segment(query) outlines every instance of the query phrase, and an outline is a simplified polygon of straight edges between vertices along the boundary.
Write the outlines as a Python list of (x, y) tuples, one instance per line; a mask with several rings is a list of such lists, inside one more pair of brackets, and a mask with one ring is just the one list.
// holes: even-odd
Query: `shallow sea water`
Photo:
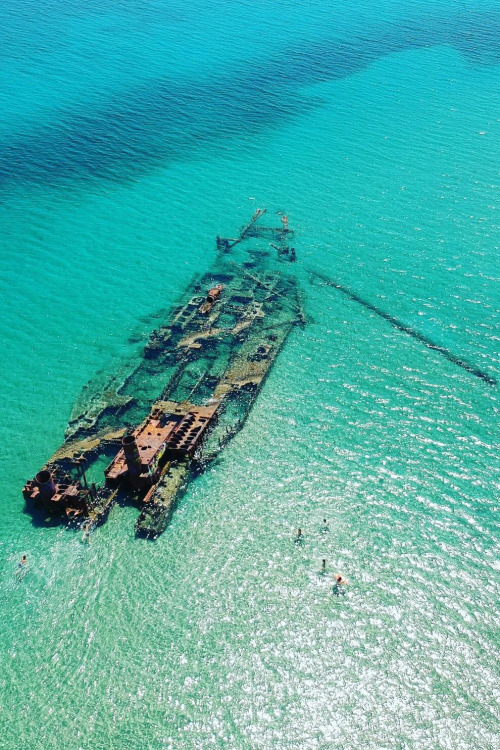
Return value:
[[(473, 3), (382, 4), (205, 2), (189, 8), (171, 2), (70, 4), (5, 3), (0, 82), (0, 259), (2, 340), (0, 587), (0, 745), (6, 748), (170, 748), (445, 749), (498, 748), (500, 731), (498, 386), (490, 386), (311, 275), (315, 269), (450, 351), (500, 380), (498, 211), (500, 120), (500, 7)], [(230, 235), (262, 205), (290, 214), (309, 325), (292, 333), (243, 429), (208, 473), (194, 481), (164, 535), (154, 543), (134, 539), (135, 509), (117, 507), (84, 547), (79, 535), (57, 526), (37, 528), (23, 511), (21, 487), (60, 443), (74, 401), (94, 373), (133, 354), (155, 324), (155, 314), (173, 304), (194, 273), (211, 267), (216, 233)], [(332, 596), (332, 576), (338, 569), (350, 580), (344, 597)], [(30, 560), (22, 578), (15, 566), (24, 552)], [(306, 535), (301, 547), (292, 543), (298, 525)], [(324, 516), (331, 522), (328, 534), (319, 530)], [(319, 575), (322, 557), (327, 559), (327, 576)]]

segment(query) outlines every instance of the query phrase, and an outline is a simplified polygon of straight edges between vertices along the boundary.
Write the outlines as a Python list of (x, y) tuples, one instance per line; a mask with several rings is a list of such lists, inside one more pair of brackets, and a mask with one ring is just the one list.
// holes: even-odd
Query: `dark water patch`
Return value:
[(165, 318), (169, 311), (169, 308), (162, 308), (155, 311), (139, 317), (140, 324), (141, 323), (149, 325), (153, 321)]
[(146, 333), (140, 334), (142, 333), (137, 333), (130, 335), (127, 339), (127, 343), (132, 344), (136, 344), (141, 343), (147, 340), (148, 338), (148, 334)]
[(169, 79), (158, 79), (120, 97), (116, 96), (101, 107), (84, 114), (74, 111), (34, 128), (27, 134), (0, 143), (0, 182), (59, 182), (63, 180), (102, 178), (122, 181), (134, 171), (148, 171), (160, 163), (172, 163), (190, 158), (206, 148), (226, 149), (228, 141), (254, 134), (282, 123), (316, 103), (312, 98), (299, 97), (296, 89), (319, 82), (344, 78), (359, 72), (378, 59), (393, 53), (439, 45), (452, 45), (473, 63), (488, 65), (500, 62), (500, 13), (471, 13), (442, 17), (433, 17), (371, 28), (348, 39), (327, 38), (315, 43), (301, 42), (269, 58), (216, 77), (180, 82)]
[(172, 163), (183, 160), (217, 142), (223, 149), (223, 141), (259, 131), (277, 121), (282, 122), (304, 108), (305, 103), (270, 91), (266, 96), (255, 89), (251, 81), (230, 80), (214, 83), (180, 85), (172, 81), (158, 81), (108, 105), (105, 109), (85, 115), (71, 115), (65, 120), (42, 126), (28, 136), (2, 144), (0, 156), (0, 182), (16, 180), (40, 182), (47, 179), (53, 182), (65, 179), (102, 177), (119, 180), (131, 169), (148, 170), (160, 162)]
[(372, 303), (362, 298), (354, 291), (340, 284), (321, 273), (308, 268), (309, 273), (314, 277), (318, 278), (325, 284), (336, 289), (351, 300), (356, 302), (377, 315), (389, 323), (396, 329), (407, 334), (422, 343), (430, 349), (437, 352), (454, 364), (460, 367), (469, 373), (482, 380), (491, 386), (495, 386), (497, 382), (495, 378), (468, 361), (455, 354), (448, 349), (438, 344), (428, 337), (415, 329), (405, 324), (393, 316)]

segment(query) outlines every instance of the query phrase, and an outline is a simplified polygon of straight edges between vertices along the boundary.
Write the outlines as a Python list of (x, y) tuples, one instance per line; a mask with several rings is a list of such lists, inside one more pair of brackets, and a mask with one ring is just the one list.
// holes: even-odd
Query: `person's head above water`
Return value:
[(298, 529), (298, 535), (301, 535), (302, 533), (302, 531), (300, 527)]
[(339, 574), (337, 574), (336, 579), (339, 582), (343, 581), (342, 580), (342, 576)]
[(323, 523), (326, 524), (327, 522), (327, 520), (325, 519), (323, 519)]
[(21, 559), (23, 561), (25, 561), (27, 558), (26, 554), (25, 556), (24, 554)]

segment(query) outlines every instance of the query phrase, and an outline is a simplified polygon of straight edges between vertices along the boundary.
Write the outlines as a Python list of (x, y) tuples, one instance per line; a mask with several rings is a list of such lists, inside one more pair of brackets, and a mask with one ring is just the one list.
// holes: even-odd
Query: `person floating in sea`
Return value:
[(90, 545), (90, 522), (88, 522), (83, 525), (83, 531), (82, 542)]
[(302, 543), (304, 540), (304, 536), (300, 527), (295, 538), (295, 543), (298, 544)]
[(328, 519), (323, 519), (323, 523), (321, 529), (322, 532), (324, 533), (329, 531), (329, 524), (327, 520)]
[(342, 577), (338, 572), (334, 577), (334, 582), (332, 590), (332, 593), (337, 596), (343, 595), (346, 590), (341, 587), (345, 587), (348, 583), (347, 580)]
[(326, 571), (326, 559), (323, 559), (322, 562), (321, 571), (320, 571), (322, 575), (325, 575)]
[(27, 555), (23, 554), (21, 558), (18, 560), (17, 567), (14, 574), (17, 578), (22, 579), (24, 578), (27, 572), (28, 568), (28, 564)]

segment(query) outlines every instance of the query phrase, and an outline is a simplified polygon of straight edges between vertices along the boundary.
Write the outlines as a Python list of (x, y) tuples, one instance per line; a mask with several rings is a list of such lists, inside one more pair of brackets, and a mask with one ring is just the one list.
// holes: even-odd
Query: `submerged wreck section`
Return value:
[(256, 224), (266, 210), (258, 210), (236, 239), (217, 238), (217, 258), (212, 268), (192, 283), (164, 323), (151, 333), (140, 360), (119, 380), (115, 374), (91, 395), (71, 417), (64, 443), (37, 475), (25, 485), (23, 492), (28, 509), (53, 516), (101, 523), (115, 501), (132, 501), (140, 510), (135, 532), (155, 537), (163, 531), (188, 480), (204, 469), (241, 428), (262, 385), (292, 327), (305, 324), (296, 278), (283, 272), (283, 263), (296, 261), (296, 253), (289, 243), (293, 235), (286, 216), (281, 216), (281, 226), (273, 229)]

